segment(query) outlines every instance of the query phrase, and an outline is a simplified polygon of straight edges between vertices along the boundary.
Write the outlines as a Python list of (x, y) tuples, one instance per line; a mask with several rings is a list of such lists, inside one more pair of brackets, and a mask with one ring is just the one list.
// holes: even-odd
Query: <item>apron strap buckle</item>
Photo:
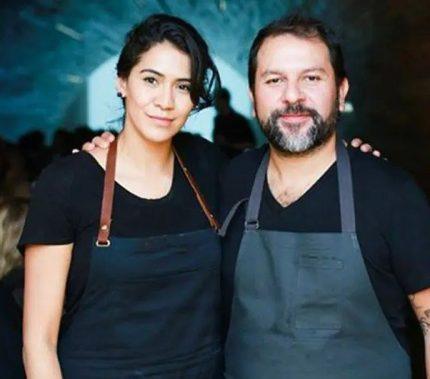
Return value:
[(101, 247), (106, 248), (104, 247), (108, 247), (112, 244), (111, 243), (109, 239), (105, 241), (101, 241), (97, 240), (95, 244), (96, 244), (97, 247)]
[(255, 230), (259, 229), (259, 221), (257, 220), (246, 220), (245, 223), (245, 229), (248, 230)]

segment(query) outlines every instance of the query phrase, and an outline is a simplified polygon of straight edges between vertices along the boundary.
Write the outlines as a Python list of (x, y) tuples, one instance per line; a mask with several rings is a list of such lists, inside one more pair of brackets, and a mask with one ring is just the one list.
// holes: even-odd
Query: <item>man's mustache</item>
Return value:
[(285, 108), (276, 110), (272, 113), (272, 117), (277, 119), (278, 118), (284, 116), (301, 114), (299, 115), (308, 115), (314, 118), (319, 116), (319, 113), (315, 110), (311, 108), (309, 108), (300, 103), (294, 103), (296, 104), (291, 104), (286, 106)]

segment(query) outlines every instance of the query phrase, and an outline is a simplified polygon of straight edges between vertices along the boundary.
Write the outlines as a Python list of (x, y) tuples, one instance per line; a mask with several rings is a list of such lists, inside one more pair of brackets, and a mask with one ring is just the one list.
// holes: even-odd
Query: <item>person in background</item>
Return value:
[(249, 122), (245, 117), (238, 113), (231, 107), (230, 100), (230, 93), (226, 88), (222, 88), (216, 93), (215, 103), (215, 107), (217, 114), (214, 120), (213, 141), (217, 145), (231, 158), (248, 149), (255, 147), (255, 138), (252, 132)]
[(17, 244), (22, 231), (29, 201), (25, 198), (2, 198), (0, 201), (0, 318), (0, 372), (2, 378), (15, 379), (20, 379), (25, 377), (22, 361), (22, 330), (21, 326), (22, 314), (22, 294), (18, 289), (22, 289), (23, 281), (22, 258), (17, 248)]

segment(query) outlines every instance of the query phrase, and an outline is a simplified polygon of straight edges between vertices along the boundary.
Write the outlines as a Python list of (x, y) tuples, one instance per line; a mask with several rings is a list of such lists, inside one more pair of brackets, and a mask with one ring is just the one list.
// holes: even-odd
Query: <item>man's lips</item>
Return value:
[(285, 114), (280, 116), (281, 121), (288, 123), (295, 124), (297, 124), (305, 122), (311, 117), (309, 114), (305, 113), (298, 113), (296, 114)]

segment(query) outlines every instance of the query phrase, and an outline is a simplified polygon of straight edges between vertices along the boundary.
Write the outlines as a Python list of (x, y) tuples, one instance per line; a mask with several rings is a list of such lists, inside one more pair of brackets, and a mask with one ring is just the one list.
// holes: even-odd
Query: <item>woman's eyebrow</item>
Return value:
[(157, 71), (152, 69), (147, 69), (145, 68), (141, 70), (140, 69), (139, 73), (149, 72), (154, 74), (160, 76), (164, 77), (165, 76), (161, 73)]
[[(149, 72), (161, 77), (165, 77), (165, 75), (153, 69), (149, 69), (145, 68), (141, 70), (140, 69), (139, 73)], [(191, 82), (191, 78), (179, 78), (175, 80), (178, 81), (182, 81)]]

